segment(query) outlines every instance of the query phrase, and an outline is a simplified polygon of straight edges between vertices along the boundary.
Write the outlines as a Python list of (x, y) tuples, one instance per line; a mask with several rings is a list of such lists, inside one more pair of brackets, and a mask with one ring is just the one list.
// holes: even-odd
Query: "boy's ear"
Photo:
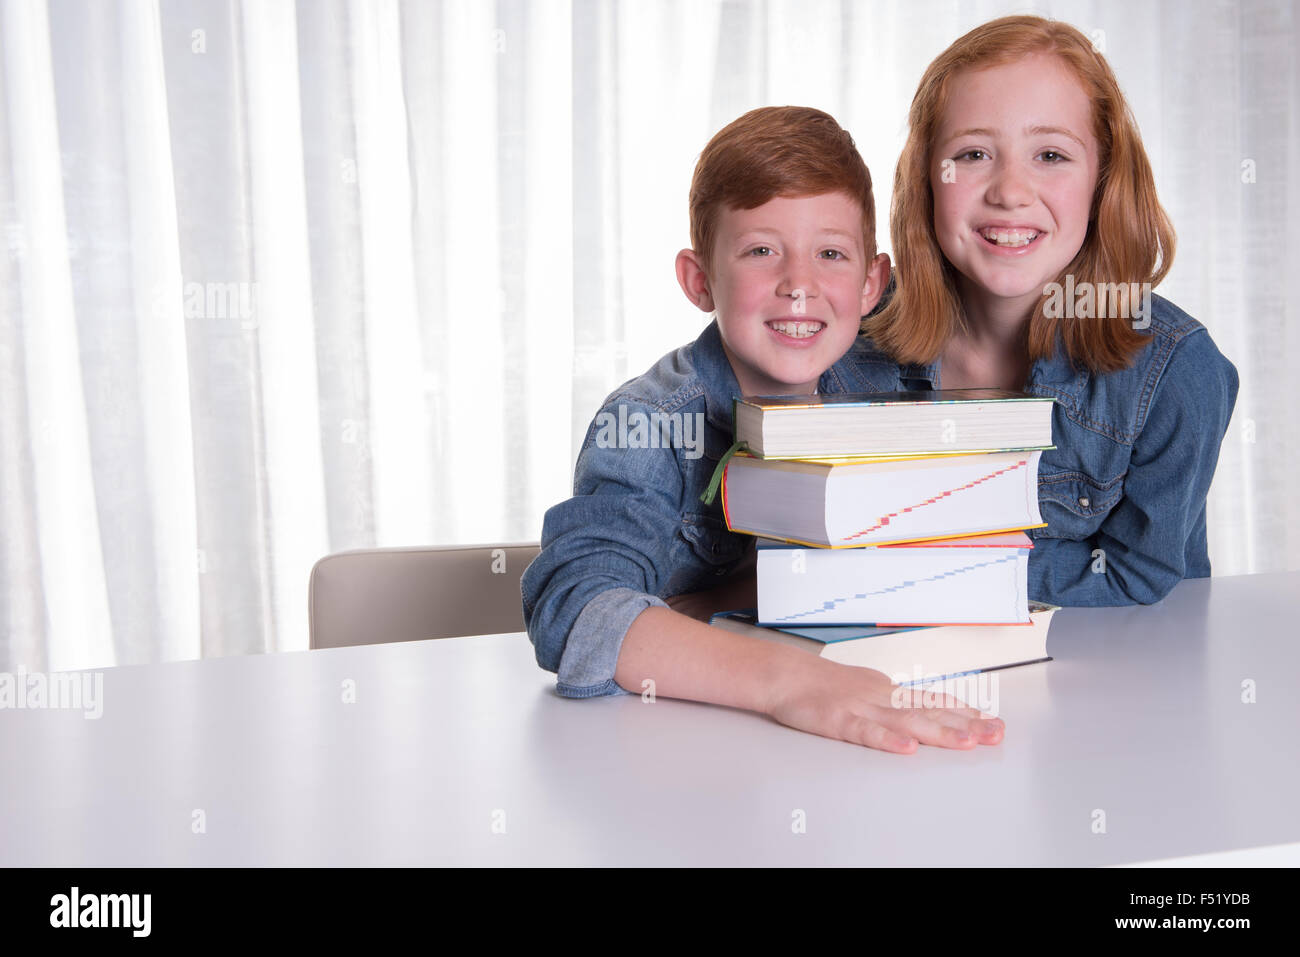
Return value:
[(867, 316), (879, 301), (889, 282), (891, 271), (890, 257), (885, 253), (879, 253), (871, 262), (868, 268), (861, 301), (861, 316)]
[(691, 249), (683, 249), (676, 256), (676, 272), (679, 284), (687, 298), (702, 311), (713, 312), (715, 307), (708, 283), (708, 277), (696, 252)]

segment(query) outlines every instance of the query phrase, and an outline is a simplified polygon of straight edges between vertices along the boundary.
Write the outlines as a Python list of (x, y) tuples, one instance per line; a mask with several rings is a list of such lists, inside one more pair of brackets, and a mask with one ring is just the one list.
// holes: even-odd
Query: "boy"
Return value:
[(715, 134), (698, 161), (690, 193), (691, 248), (677, 254), (677, 279), (689, 301), (715, 318), (695, 342), (672, 353), (610, 395), (589, 429), (577, 463), (573, 498), (547, 510), (540, 553), (522, 577), (524, 617), (540, 666), (557, 673), (559, 693), (572, 698), (641, 691), (755, 710), (802, 730), (901, 753), (914, 752), (918, 742), (957, 748), (1000, 742), (1003, 725), (968, 708), (910, 709), (891, 706), (891, 681), (880, 672), (838, 664), (780, 644), (749, 638), (705, 625), (709, 612), (753, 604), (753, 539), (728, 532), (717, 499), (705, 506), (700, 497), (733, 436), (733, 398), (744, 395), (890, 391), (900, 388), (896, 364), (858, 344), (859, 320), (876, 304), (889, 278), (889, 257), (875, 254), (874, 202), (869, 174), (849, 134), (821, 110), (787, 107), (754, 109)]

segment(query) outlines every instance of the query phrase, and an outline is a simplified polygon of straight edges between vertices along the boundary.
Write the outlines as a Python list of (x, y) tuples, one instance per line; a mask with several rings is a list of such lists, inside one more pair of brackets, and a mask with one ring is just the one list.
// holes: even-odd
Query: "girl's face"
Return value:
[(1084, 89), (1058, 57), (1037, 53), (1011, 64), (960, 73), (951, 82), (949, 101), (938, 128), (930, 174), (934, 201), (936, 234), (943, 253), (964, 279), (959, 283), (963, 299), (974, 297), (989, 307), (1031, 313), (1048, 282), (1054, 282), (1083, 246), (1098, 175), (1098, 145), (1092, 131), (1092, 108)]

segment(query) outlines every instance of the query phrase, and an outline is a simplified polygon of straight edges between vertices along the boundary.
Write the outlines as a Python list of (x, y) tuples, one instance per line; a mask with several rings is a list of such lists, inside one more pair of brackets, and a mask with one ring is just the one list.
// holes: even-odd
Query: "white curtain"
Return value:
[(601, 398), (708, 321), (683, 300), (672, 274), (673, 254), (688, 242), (686, 196), (694, 159), (711, 134), (748, 108), (792, 102), (825, 108), (853, 133), (876, 179), (881, 245), (888, 250), (888, 203), (908, 105), (924, 65), (962, 32), (994, 16), (1029, 10), (1075, 23), (1103, 47), (1133, 105), (1180, 241), (1173, 272), (1159, 291), (1204, 322), (1242, 375), (1242, 390), (1210, 498), (1210, 543), (1216, 575), (1299, 567), (1295, 369), (1300, 360), (1292, 296), (1300, 212), (1295, 3), (1151, 2), (721, 2), (267, 0), (0, 0), (0, 670), (82, 668), (306, 647), (306, 576), (317, 557), (350, 547), (536, 540), (545, 508), (568, 494), (576, 445)]

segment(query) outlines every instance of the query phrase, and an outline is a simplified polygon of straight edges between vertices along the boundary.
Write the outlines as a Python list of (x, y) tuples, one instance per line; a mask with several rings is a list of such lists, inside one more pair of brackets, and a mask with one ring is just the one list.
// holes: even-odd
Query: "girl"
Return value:
[(1237, 375), (1201, 324), (1150, 291), (1170, 269), (1175, 235), (1157, 200), (1149, 162), (1114, 74), (1086, 37), (1068, 24), (1016, 15), (986, 23), (957, 40), (927, 68), (911, 107), (909, 136), (896, 173), (892, 222), (897, 288), (889, 304), (864, 325), (876, 345), (899, 362), (905, 388), (995, 387), (1054, 397), (1053, 450), (1042, 453), (1038, 493), (1045, 528), (1035, 529), (1029, 568), (1030, 598), (1062, 605), (1113, 605), (1158, 602), (1181, 578), (1209, 576), (1205, 501), (1238, 389)]

